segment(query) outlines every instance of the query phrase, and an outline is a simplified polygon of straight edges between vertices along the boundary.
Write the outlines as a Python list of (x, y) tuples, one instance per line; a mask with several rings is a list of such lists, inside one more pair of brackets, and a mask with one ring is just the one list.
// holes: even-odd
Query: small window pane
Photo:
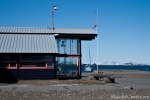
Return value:
[(10, 62), (10, 67), (16, 67), (16, 62)]
[(17, 60), (16, 56), (0, 56), (0, 61), (17, 61)]
[(71, 58), (67, 57), (65, 57), (66, 61), (66, 76), (70, 76), (71, 78), (72, 74), (72, 67)]
[(78, 72), (78, 58), (77, 57), (73, 57), (73, 70), (72, 70), (74, 74), (73, 75), (73, 76), (77, 76)]
[(66, 39), (66, 52), (67, 54), (71, 54), (71, 39)]
[(52, 66), (53, 63), (51, 62), (47, 62), (47, 66), (50, 67), (48, 66)]
[(66, 43), (65, 39), (61, 39), (59, 43), (59, 50), (60, 52), (58, 53), (65, 54), (66, 52)]
[(78, 54), (78, 39), (73, 39), (73, 54)]
[(20, 65), (20, 67), (46, 67), (46, 62), (21, 62)]

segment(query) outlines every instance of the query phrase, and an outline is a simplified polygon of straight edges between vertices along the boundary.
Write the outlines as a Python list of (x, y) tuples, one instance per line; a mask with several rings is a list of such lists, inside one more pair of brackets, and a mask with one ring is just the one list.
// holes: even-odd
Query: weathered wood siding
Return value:
[(32, 79), (54, 79), (54, 69), (19, 69), (19, 78), (20, 80), (24, 80), (25, 78), (25, 80)]
[(38, 79), (54, 79), (55, 77), (54, 73), (55, 75), (54, 69), (13, 69), (1, 68), (0, 71), (0, 83), (14, 83), (18, 81), (19, 79), (22, 80)]

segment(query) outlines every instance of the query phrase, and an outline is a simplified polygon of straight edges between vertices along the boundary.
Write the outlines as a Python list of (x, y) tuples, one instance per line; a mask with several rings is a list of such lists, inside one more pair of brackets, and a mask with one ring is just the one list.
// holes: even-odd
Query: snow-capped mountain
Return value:
[(146, 65), (150, 65), (150, 63), (146, 63)]
[[(121, 65), (134, 66), (150, 66), (150, 63), (142, 63), (130, 62), (126, 62), (122, 63), (114, 61), (107, 61), (103, 63), (100, 63), (99, 61), (98, 65)], [(97, 64), (95, 63), (91, 65), (95, 65), (94, 64), (96, 65)], [(83, 63), (81, 64), (85, 64), (87, 63)]]
[(112, 61), (111, 62), (107, 61), (101, 64), (104, 65), (121, 65), (121, 63)]
[(150, 63), (139, 63), (133, 62), (123, 63), (112, 61), (111, 62), (107, 61), (101, 64), (102, 65), (127, 65), (138, 66), (138, 65), (142, 66), (146, 65), (150, 65)]

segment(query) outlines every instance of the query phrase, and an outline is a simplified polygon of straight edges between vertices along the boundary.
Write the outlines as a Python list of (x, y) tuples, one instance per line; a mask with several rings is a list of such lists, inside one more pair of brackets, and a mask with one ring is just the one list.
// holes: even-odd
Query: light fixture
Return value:
[(58, 36), (60, 34), (54, 34), (54, 36)]
[(53, 6), (53, 9), (56, 10), (57, 10), (57, 6)]

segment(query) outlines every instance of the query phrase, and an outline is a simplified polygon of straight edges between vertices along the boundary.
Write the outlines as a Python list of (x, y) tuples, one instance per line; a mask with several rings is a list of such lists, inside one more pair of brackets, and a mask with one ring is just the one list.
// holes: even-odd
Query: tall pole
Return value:
[(57, 10), (57, 7), (56, 6), (52, 6), (52, 29), (54, 29), (54, 10)]
[(54, 9), (52, 7), (52, 29), (54, 29)]
[(96, 29), (97, 37), (97, 73), (99, 73), (98, 68), (98, 9), (97, 7), (96, 16), (96, 23), (97, 25)]

